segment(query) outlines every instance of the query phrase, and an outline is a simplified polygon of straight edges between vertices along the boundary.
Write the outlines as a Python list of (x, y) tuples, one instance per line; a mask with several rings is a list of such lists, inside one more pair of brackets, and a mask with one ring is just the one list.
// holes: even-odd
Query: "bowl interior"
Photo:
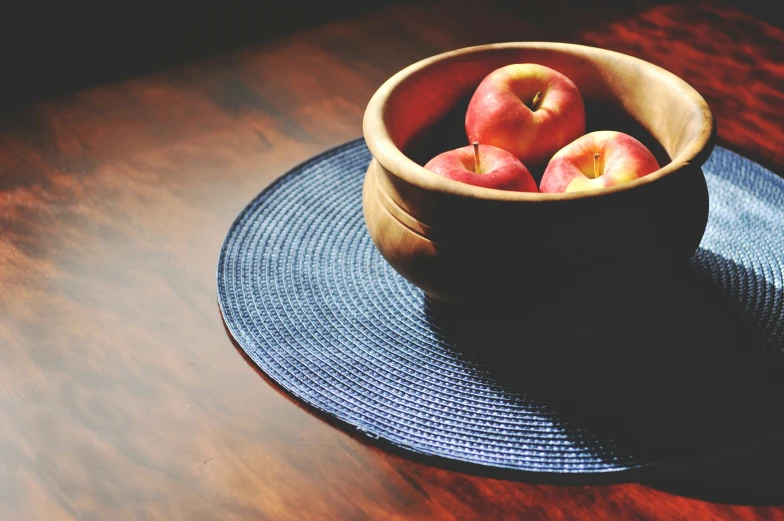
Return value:
[[(400, 143), (402, 153), (422, 167), (431, 159), (442, 152), (469, 145), (464, 126), (466, 112), (473, 90), (470, 94), (461, 98), (450, 108), (429, 125), (416, 131), (409, 139)], [(586, 133), (601, 130), (612, 130), (629, 134), (643, 143), (654, 155), (661, 168), (671, 163), (672, 158), (657, 139), (639, 122), (622, 109), (617, 103), (605, 102), (592, 98), (585, 98), (586, 118)], [(527, 165), (538, 184), (547, 165)]]
[[(596, 48), (556, 43), (520, 43), (491, 45), (445, 53), (413, 65), (392, 78), (378, 93), (385, 133), (395, 148), (420, 167), (439, 153), (468, 144), (464, 128), (466, 108), (475, 89), (484, 77), (497, 68), (514, 63), (538, 63), (554, 69), (569, 77), (580, 89), (586, 105), (586, 132), (597, 130), (616, 130), (630, 134), (647, 146), (658, 160), (661, 169), (648, 177), (660, 176), (677, 169), (680, 164), (707, 159), (707, 145), (714, 130), (712, 117), (705, 101), (694, 89), (673, 74), (651, 64), (632, 57)], [(409, 164), (408, 177), (420, 178), (432, 174)], [(531, 173), (539, 180), (544, 167)], [(368, 142), (375, 155), (374, 142)], [(374, 108), (371, 100), (368, 113)]]

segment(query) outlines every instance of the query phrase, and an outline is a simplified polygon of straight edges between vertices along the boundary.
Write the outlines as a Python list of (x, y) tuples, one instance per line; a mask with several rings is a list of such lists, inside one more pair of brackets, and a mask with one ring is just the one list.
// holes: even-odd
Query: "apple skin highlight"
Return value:
[(476, 186), (503, 190), (527, 192), (538, 192), (536, 182), (524, 164), (512, 154), (499, 148), (488, 145), (481, 145), (478, 152), (481, 166), (480, 173), (475, 173), (475, 162), (474, 147), (468, 146), (455, 149), (440, 154), (429, 161), (424, 168), (444, 177)]
[[(532, 167), (543, 165), (560, 149), (585, 133), (585, 110), (582, 96), (576, 85), (564, 75), (550, 68), (536, 64), (513, 64), (498, 69), (486, 76), (477, 88), (469, 103), (464, 126), (470, 143), (476, 141), (504, 149), (515, 155), (525, 164)], [(537, 93), (541, 93), (533, 107)]]
[[(597, 131), (580, 137), (556, 153), (548, 164), (540, 184), (540, 191), (550, 193), (572, 192), (599, 189), (627, 182), (647, 175), (658, 170), (660, 166), (651, 152), (638, 140), (624, 133), (612, 131)], [(595, 154), (600, 155), (595, 166)]]

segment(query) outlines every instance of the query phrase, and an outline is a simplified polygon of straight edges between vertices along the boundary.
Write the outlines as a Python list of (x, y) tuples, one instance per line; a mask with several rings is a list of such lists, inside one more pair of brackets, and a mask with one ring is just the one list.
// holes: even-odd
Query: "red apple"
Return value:
[(503, 190), (531, 192), (537, 192), (537, 186), (531, 174), (522, 162), (509, 152), (493, 146), (475, 144), (442, 153), (432, 159), (426, 164), (425, 168), (444, 177), (472, 185)]
[(536, 64), (512, 64), (496, 70), (483, 79), (469, 103), (465, 124), (469, 141), (495, 146), (509, 151), (530, 167), (543, 165), (560, 149), (585, 133), (585, 110), (582, 96), (576, 85), (564, 75), (550, 68)]
[(553, 193), (582, 191), (602, 188), (626, 182), (648, 175), (660, 168), (652, 153), (636, 139), (624, 133), (612, 131), (596, 131), (580, 137), (556, 153), (548, 164), (540, 184), (540, 191)]

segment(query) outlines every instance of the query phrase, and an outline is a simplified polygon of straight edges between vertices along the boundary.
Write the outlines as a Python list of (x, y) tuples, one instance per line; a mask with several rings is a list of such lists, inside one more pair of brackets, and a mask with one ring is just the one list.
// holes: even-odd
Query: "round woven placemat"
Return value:
[[(362, 140), (356, 140), (319, 155), (291, 170), (258, 195), (238, 216), (223, 244), (217, 270), (218, 300), (228, 330), (247, 355), (273, 380), (300, 400), (368, 436), (417, 455), (493, 468), (543, 473), (603, 473), (645, 467), (662, 460), (662, 452), (652, 452), (592, 428), (595, 424), (577, 421), (538, 394), (510, 384), (471, 352), (462, 349), (445, 315), (383, 260), (366, 232), (361, 207), (362, 180), (371, 157)], [(693, 260), (693, 270), (714, 285), (753, 331), (767, 359), (776, 360), (784, 335), (784, 279), (784, 180), (732, 152), (717, 147), (704, 168), (712, 202), (709, 223), (701, 248)]]

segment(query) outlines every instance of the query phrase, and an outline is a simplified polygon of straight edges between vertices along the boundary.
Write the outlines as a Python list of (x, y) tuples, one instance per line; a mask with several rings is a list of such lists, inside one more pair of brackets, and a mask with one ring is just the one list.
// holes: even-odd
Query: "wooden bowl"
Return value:
[[(433, 299), (459, 305), (498, 306), (510, 304), (535, 304), (543, 299), (567, 297), (579, 288), (593, 291), (607, 285), (629, 286), (687, 261), (697, 249), (707, 223), (708, 194), (701, 168), (713, 148), (716, 130), (710, 109), (700, 94), (677, 76), (642, 60), (603, 49), (560, 43), (503, 43), (466, 48), (434, 56), (405, 68), (385, 82), (370, 100), (364, 116), (364, 136), (373, 157), (364, 182), (363, 207), (367, 227), (377, 248), (394, 268)], [(463, 124), (468, 101), (481, 80), (494, 69), (513, 63), (539, 63), (567, 75), (579, 88), (586, 104), (586, 130), (619, 130), (642, 140), (663, 167), (644, 178), (600, 190), (563, 194), (509, 192), (473, 186), (441, 177), (422, 168), (429, 159), (444, 151), (468, 144)]]

